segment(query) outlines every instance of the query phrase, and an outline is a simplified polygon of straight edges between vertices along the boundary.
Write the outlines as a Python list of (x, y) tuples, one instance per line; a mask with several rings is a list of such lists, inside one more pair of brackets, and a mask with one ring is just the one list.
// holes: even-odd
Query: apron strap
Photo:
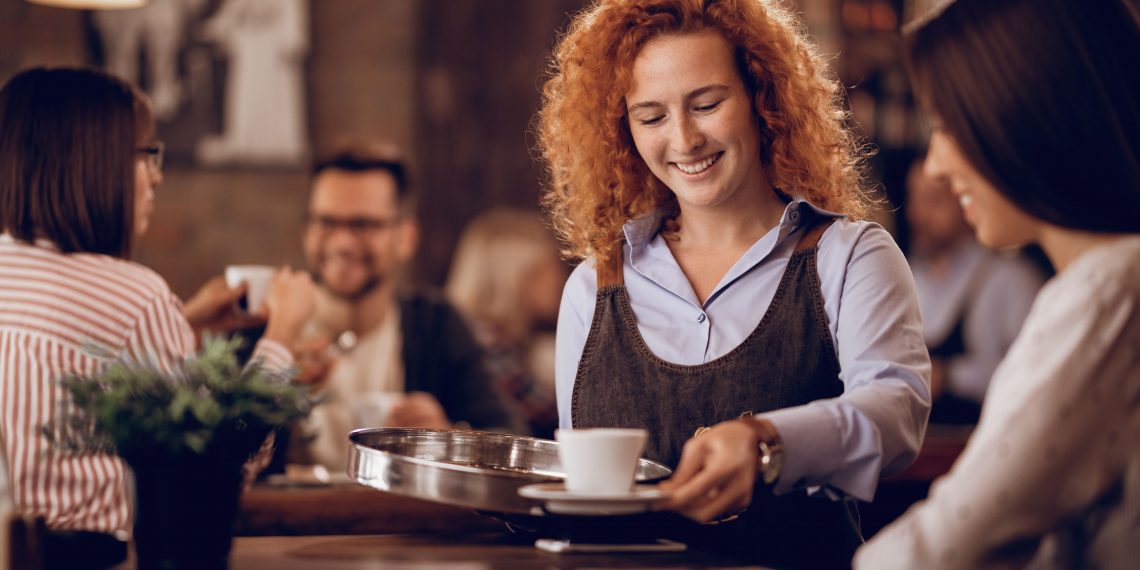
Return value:
[(622, 242), (619, 241), (610, 253), (608, 262), (600, 263), (596, 266), (597, 280), (597, 289), (600, 290), (605, 287), (617, 285), (624, 285), (623, 264), (623, 249)]
[(834, 222), (836, 218), (828, 218), (809, 227), (797, 244), (795, 251), (796, 253), (814, 248), (817, 246), (822, 235)]

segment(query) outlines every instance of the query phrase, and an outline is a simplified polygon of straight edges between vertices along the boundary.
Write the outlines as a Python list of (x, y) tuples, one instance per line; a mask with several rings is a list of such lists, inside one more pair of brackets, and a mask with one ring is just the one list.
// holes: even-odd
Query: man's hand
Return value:
[(316, 290), (309, 274), (303, 271), (294, 270), (286, 266), (279, 269), (270, 283), (265, 302), (265, 309), (268, 319), (267, 327), (263, 338), (277, 341), (289, 348), (299, 339), (301, 330), (308, 321), (315, 308)]
[(386, 427), (406, 427), (447, 429), (452, 426), (437, 398), (426, 392), (412, 392), (394, 404), (385, 421)]
[(697, 521), (704, 522), (726, 514), (731, 514), (750, 506), (755, 481), (758, 456), (758, 443), (762, 436), (771, 441), (779, 437), (775, 428), (768, 420), (753, 418), (722, 422), (686, 443), (678, 467), (670, 479), (660, 484), (660, 489), (671, 491), (671, 497), (657, 508), (675, 510)]

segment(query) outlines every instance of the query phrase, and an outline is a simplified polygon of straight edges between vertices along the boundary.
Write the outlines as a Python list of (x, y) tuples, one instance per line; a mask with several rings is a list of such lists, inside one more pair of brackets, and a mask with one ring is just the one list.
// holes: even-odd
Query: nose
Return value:
[(693, 118), (687, 115), (682, 115), (678, 120), (674, 122), (675, 128), (674, 136), (675, 150), (680, 153), (685, 154), (690, 154), (700, 149), (705, 144), (706, 139), (699, 126)]
[(359, 245), (359, 240), (350, 228), (342, 225), (335, 225), (325, 229), (321, 238), (324, 248), (329, 252), (338, 252), (355, 251)]
[(922, 166), (922, 173), (926, 178), (936, 180), (947, 175), (948, 173), (944, 155), (947, 150), (946, 147), (949, 143), (939, 131), (932, 133), (929, 141), (927, 154)]

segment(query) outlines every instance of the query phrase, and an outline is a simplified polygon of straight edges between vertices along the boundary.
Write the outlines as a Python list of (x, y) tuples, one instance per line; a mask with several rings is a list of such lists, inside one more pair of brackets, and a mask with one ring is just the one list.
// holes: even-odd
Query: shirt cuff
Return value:
[(845, 455), (839, 436), (840, 430), (833, 416), (823, 407), (809, 404), (756, 415), (771, 422), (779, 432), (784, 454), (782, 469), (773, 491), (779, 496), (797, 489), (827, 483), (827, 477), (820, 475), (834, 473)]
[(260, 361), (262, 366), (267, 370), (282, 371), (286, 370), (294, 364), (294, 358), (291, 351), (278, 341), (267, 339), (261, 339), (256, 346), (251, 361)]

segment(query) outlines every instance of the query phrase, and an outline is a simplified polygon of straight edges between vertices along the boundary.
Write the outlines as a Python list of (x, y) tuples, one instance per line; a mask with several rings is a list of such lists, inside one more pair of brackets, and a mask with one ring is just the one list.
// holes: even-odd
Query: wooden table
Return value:
[[(742, 568), (732, 560), (696, 551), (670, 553), (552, 554), (534, 548), (534, 537), (507, 533), (504, 523), (465, 509), (390, 494), (352, 483), (327, 486), (274, 486), (261, 484), (244, 494), (239, 517), (239, 535), (233, 543), (231, 570), (307, 570), (311, 569), (352, 570), (391, 568), (402, 570), (488, 570), (500, 568), (674, 568), (683, 567)], [(134, 568), (128, 561), (122, 568)]]
[(674, 553), (574, 554), (555, 554), (537, 550), (529, 539), (502, 533), (476, 533), (468, 534), (272, 537), (240, 537), (235, 540), (231, 557), (231, 570), (370, 570), (384, 568), (404, 570), (463, 570), (579, 568), (763, 568), (755, 566), (741, 566), (731, 560), (696, 551)]
[(276, 486), (257, 484), (243, 495), (236, 534), (248, 536), (384, 534), (409, 533), (498, 531), (505, 529), (504, 523), (476, 513), (472, 510), (389, 494), (353, 482), (326, 486)]
[(918, 456), (912, 465), (900, 472), (885, 479), (884, 484), (909, 481), (919, 481), (929, 483), (948, 472), (963, 450), (973, 430), (973, 426), (965, 426), (933, 424), (928, 427), (923, 444)]

